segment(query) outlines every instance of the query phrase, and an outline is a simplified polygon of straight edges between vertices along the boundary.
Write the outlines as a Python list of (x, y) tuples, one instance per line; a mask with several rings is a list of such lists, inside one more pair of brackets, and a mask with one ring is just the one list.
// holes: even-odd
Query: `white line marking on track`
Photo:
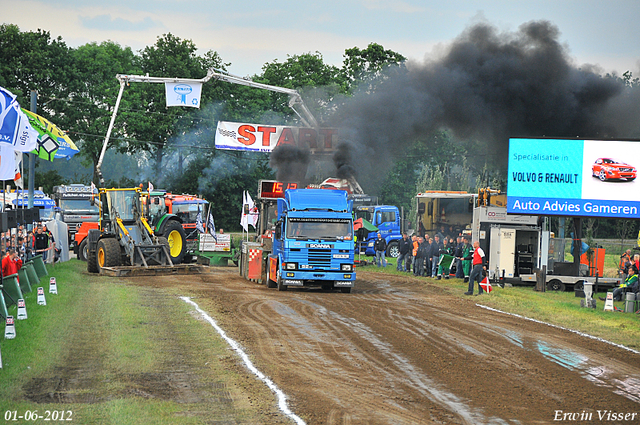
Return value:
[(612, 345), (618, 347), (636, 354), (640, 354), (640, 352), (628, 347), (594, 336), (579, 331), (548, 323), (514, 313), (510, 313), (479, 304), (476, 304), (476, 306), (492, 311), (520, 318), (537, 323), (546, 325), (555, 328), (568, 331), (584, 337), (592, 339)]
[(213, 318), (212, 318), (188, 297), (179, 297), (185, 302), (194, 306), (196, 310), (202, 315), (205, 320), (209, 322), (212, 326), (237, 354), (241, 357), (247, 368), (271, 389), (277, 396), (279, 409), (287, 416), (294, 420), (299, 425), (306, 425), (306, 423), (298, 416), (293, 413), (289, 408), (286, 401), (287, 397), (275, 384), (271, 379), (267, 377), (255, 367), (247, 355), (236, 341), (226, 335), (225, 331), (219, 326)]

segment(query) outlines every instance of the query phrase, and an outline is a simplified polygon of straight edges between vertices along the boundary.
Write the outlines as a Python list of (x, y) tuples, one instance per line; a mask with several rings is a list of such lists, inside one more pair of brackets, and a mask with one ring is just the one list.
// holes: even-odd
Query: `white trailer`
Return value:
[(547, 289), (559, 291), (581, 289), (584, 281), (598, 284), (602, 288), (619, 286), (620, 280), (616, 278), (607, 278), (587, 276), (588, 267), (584, 265), (584, 275), (578, 276), (571, 276), (556, 263), (555, 268), (553, 258), (549, 255), (550, 249), (550, 232), (542, 230), (538, 223), (539, 216), (507, 214), (505, 207), (485, 206), (475, 206), (473, 215), (472, 232), (473, 240), (478, 240), (488, 259), (488, 269), (489, 277), (494, 280), (501, 279), (506, 282), (519, 285), (536, 285), (536, 279), (535, 270), (547, 265), (546, 283)]

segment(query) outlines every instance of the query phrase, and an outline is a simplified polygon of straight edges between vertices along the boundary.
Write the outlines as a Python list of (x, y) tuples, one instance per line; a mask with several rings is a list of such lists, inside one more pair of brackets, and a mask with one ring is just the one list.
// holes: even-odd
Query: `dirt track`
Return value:
[[(310, 424), (322, 424), (552, 423), (558, 412), (576, 414), (578, 419), (593, 415), (593, 423), (599, 423), (597, 410), (636, 414), (634, 420), (620, 423), (638, 423), (640, 419), (640, 355), (568, 332), (483, 309), (475, 305), (482, 297), (463, 299), (451, 296), (435, 285), (425, 285), (423, 280), (360, 272), (353, 294), (302, 289), (281, 292), (241, 279), (234, 269), (217, 269), (214, 273), (193, 278), (168, 277), (146, 281), (136, 280), (136, 284), (160, 287), (176, 284), (176, 278), (187, 295), (213, 316), (232, 338), (241, 343), (258, 368), (273, 380), (288, 396), (291, 409)], [(571, 423), (588, 423), (592, 421), (579, 420)]]

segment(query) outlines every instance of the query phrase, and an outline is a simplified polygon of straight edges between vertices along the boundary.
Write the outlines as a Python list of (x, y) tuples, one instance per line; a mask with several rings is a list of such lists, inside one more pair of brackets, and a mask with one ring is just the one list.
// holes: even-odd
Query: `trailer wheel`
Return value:
[(343, 287), (342, 289), (341, 287), (341, 292), (344, 293), (351, 293), (351, 289), (353, 288), (350, 287)]
[(390, 257), (395, 258), (399, 257), (400, 253), (399, 254), (398, 242), (396, 241), (391, 241), (388, 245), (387, 247), (386, 256)]
[(114, 238), (106, 238), (98, 241), (96, 254), (98, 270), (102, 269), (104, 267), (111, 267), (120, 265), (121, 252), (121, 248), (119, 242)]
[(78, 253), (78, 259), (82, 261), (87, 261), (88, 259), (88, 253), (87, 240), (85, 237), (79, 246)]
[(277, 287), (278, 291), (287, 291), (287, 286), (283, 284), (282, 279), (280, 275), (280, 273), (278, 273), (277, 276)]
[(558, 291), (562, 292), (565, 291), (566, 287), (564, 283), (557, 279), (553, 279), (547, 283), (547, 289), (550, 291)]

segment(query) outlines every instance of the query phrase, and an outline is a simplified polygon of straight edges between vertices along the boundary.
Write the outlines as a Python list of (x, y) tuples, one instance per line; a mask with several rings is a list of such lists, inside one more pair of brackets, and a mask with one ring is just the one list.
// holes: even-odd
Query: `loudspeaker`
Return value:
[(21, 208), (19, 208), (15, 210), (17, 215), (17, 226), (23, 225), (25, 224), (24, 217), (25, 212), (24, 214), (25, 209)]
[(5, 232), (9, 229), (8, 226), (7, 217), (7, 213), (5, 212), (1, 213), (0, 214), (0, 232)]
[(27, 208), (29, 209), (24, 209), (24, 216), (25, 224), (31, 224), (35, 221), (36, 213), (39, 214), (37, 211), (37, 208)]
[(17, 211), (15, 210), (9, 210), (6, 212), (7, 216), (7, 223), (8, 229), (16, 228), (17, 226)]

